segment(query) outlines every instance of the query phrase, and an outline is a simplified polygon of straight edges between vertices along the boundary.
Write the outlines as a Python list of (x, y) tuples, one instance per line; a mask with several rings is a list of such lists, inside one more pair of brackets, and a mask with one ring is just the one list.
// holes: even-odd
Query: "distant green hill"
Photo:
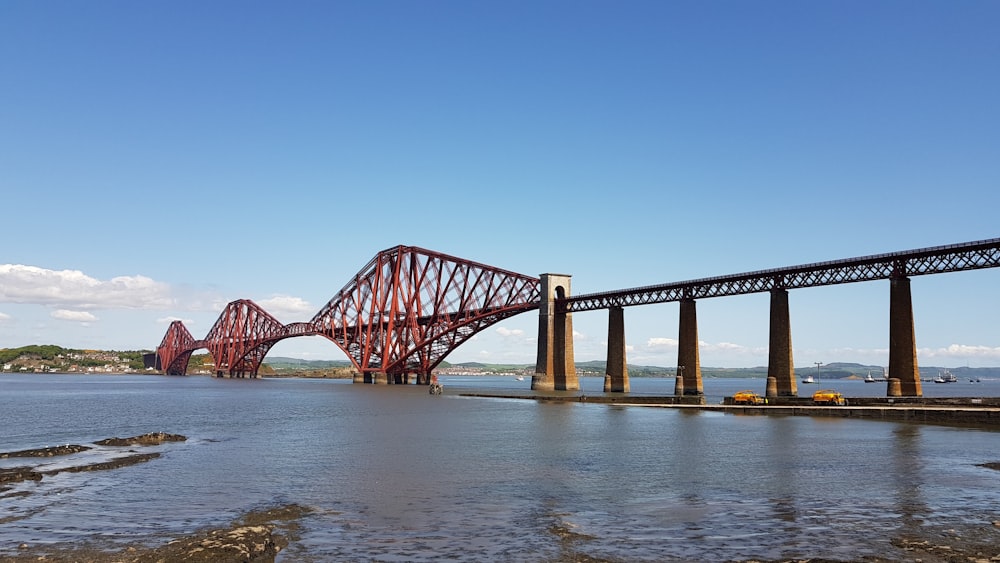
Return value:
[(263, 364), (269, 366), (276, 371), (287, 370), (312, 370), (336, 368), (351, 367), (351, 362), (346, 360), (308, 360), (285, 357), (265, 357)]
[(69, 349), (54, 345), (31, 345), (17, 348), (0, 348), (0, 366), (6, 371), (85, 371), (89, 368), (112, 366), (118, 370), (128, 369), (137, 371), (143, 369), (143, 354), (150, 351), (116, 351)]
[[(33, 345), (17, 348), (0, 348), (0, 365), (10, 365), (9, 371), (17, 371), (22, 367), (34, 368), (43, 365), (63, 370), (73, 365), (81, 367), (104, 365), (111, 362), (128, 364), (136, 370), (142, 370), (142, 355), (150, 350), (131, 351), (75, 350), (53, 345)], [(821, 379), (840, 379), (853, 376), (864, 377), (870, 372), (877, 378), (883, 377), (884, 366), (845, 362), (833, 362), (820, 365), (818, 370), (815, 364), (795, 367), (795, 374), (799, 377), (818, 374)], [(265, 357), (263, 364), (276, 372), (295, 371), (332, 370), (353, 367), (349, 360), (308, 360), (286, 357)], [(960, 380), (977, 378), (1000, 379), (1000, 367), (961, 367), (919, 366), (921, 379), (931, 379), (947, 368)], [(490, 364), (478, 362), (451, 363), (442, 361), (441, 368), (455, 367), (472, 369), (484, 373), (502, 373), (532, 371), (535, 364)], [(720, 378), (750, 378), (767, 376), (767, 367), (729, 368), (702, 366), (702, 376)], [(629, 377), (670, 377), (676, 375), (674, 366), (652, 366), (628, 364)], [(598, 360), (575, 363), (579, 375), (601, 375), (605, 373), (606, 362)], [(211, 362), (210, 355), (204, 353), (192, 355), (188, 370), (194, 371)]]
[[(346, 360), (306, 360), (283, 357), (266, 357), (264, 363), (276, 371), (292, 370), (303, 371), (350, 367), (351, 363)], [(874, 377), (882, 377), (883, 366), (844, 362), (833, 362), (820, 366), (820, 379), (840, 379), (853, 376), (864, 377), (870, 370)], [(992, 368), (946, 368), (934, 366), (920, 366), (921, 379), (931, 379), (944, 369), (948, 369), (959, 378), (1000, 378), (1000, 367)], [(766, 366), (760, 366), (745, 368), (732, 368), (701, 366), (702, 376), (709, 378), (766, 378), (768, 370)], [(448, 363), (442, 362), (440, 368), (466, 368), (484, 373), (504, 373), (529, 371), (534, 369), (534, 364), (491, 364), (479, 362)], [(668, 367), (628, 364), (629, 377), (671, 377), (676, 375), (676, 369), (672, 366)], [(598, 376), (606, 373), (606, 362), (597, 360), (576, 363), (577, 373), (583, 376)], [(816, 375), (816, 365), (795, 367), (796, 376)]]

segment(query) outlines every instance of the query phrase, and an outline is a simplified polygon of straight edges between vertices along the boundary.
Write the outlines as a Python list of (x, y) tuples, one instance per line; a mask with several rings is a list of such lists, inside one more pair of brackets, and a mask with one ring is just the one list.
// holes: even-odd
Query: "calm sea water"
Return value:
[[(855, 559), (868, 555), (908, 557), (891, 546), (891, 536), (962, 525), (989, 525), (1000, 511), (996, 472), (975, 464), (1000, 460), (1000, 433), (987, 430), (835, 418), (741, 416), (657, 408), (458, 397), (460, 390), (526, 390), (531, 383), (507, 377), (442, 377), (447, 394), (431, 397), (424, 387), (355, 385), (347, 381), (296, 379), (231, 380), (199, 377), (33, 375), (1, 375), (0, 380), (0, 452), (162, 431), (187, 435), (188, 441), (153, 447), (162, 457), (136, 466), (90, 473), (62, 473), (0, 494), (0, 553), (12, 553), (20, 543), (38, 544), (97, 539), (110, 543), (179, 536), (207, 526), (223, 526), (250, 510), (296, 502), (314, 509), (302, 522), (301, 537), (278, 557), (283, 561), (570, 560), (578, 554), (631, 561), (712, 561), (757, 558), (821, 557)], [(924, 385), (925, 395), (1000, 396), (1000, 381)], [(709, 401), (748, 387), (763, 392), (764, 380), (705, 380)], [(848, 396), (883, 395), (885, 383), (830, 382)], [(672, 393), (673, 379), (632, 379), (634, 393)], [(50, 465), (74, 465), (113, 455), (106, 447), (65, 459), (44, 460)], [(603, 379), (584, 378), (584, 392), (601, 393)], [(5, 467), (39, 462), (0, 459)], [(573, 531), (569, 539), (553, 532), (560, 529)]]

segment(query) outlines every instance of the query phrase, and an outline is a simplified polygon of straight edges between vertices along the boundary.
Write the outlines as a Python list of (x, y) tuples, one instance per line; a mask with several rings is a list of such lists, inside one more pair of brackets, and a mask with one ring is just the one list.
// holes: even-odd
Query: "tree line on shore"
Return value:
[[(55, 345), (30, 345), (17, 348), (0, 348), (0, 367), (9, 372), (26, 371), (83, 371), (106, 366), (127, 367), (130, 372), (144, 370), (143, 355), (153, 352), (149, 350), (128, 351), (71, 349)], [(349, 360), (307, 360), (284, 357), (266, 358), (260, 369), (260, 376), (352, 377), (354, 369)], [(824, 364), (818, 369), (814, 366), (795, 368), (797, 376), (818, 375), (823, 379), (839, 379), (865, 376), (869, 373), (876, 377), (882, 377), (884, 366), (842, 362)], [(535, 364), (488, 364), (476, 362), (455, 363), (443, 362), (438, 367), (446, 372), (458, 372), (483, 375), (495, 375), (515, 373), (530, 374), (534, 372)], [(946, 368), (958, 377), (987, 378), (1000, 378), (1000, 367), (953, 367), (919, 366), (922, 378), (932, 378)], [(729, 368), (701, 366), (702, 377), (733, 378), (767, 378), (767, 367)], [(628, 369), (630, 377), (672, 377), (676, 375), (676, 367), (649, 366), (629, 364)], [(214, 362), (208, 353), (191, 355), (187, 373), (211, 372)], [(605, 374), (606, 361), (576, 362), (577, 373), (584, 376)]]

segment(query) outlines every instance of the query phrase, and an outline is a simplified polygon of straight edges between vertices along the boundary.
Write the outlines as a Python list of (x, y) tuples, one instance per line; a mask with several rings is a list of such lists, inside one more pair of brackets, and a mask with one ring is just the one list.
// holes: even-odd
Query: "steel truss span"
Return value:
[(628, 306), (653, 304), (684, 300), (765, 292), (778, 289), (792, 289), (908, 277), (913, 276), (1000, 267), (1000, 238), (987, 240), (884, 254), (716, 277), (575, 296), (556, 302), (556, 308), (566, 312), (577, 312)]
[(289, 337), (321, 335), (332, 341), (348, 355), (357, 371), (368, 380), (383, 377), (388, 381), (405, 382), (408, 375), (415, 374), (424, 382), (435, 367), (452, 351), (477, 333), (502, 320), (539, 307), (540, 279), (414, 247), (398, 246), (380, 252), (309, 321), (284, 325), (252, 301), (243, 299), (229, 303), (205, 338), (196, 341), (180, 320), (172, 322), (157, 351), (160, 364), (167, 374), (185, 374), (192, 351), (206, 347), (215, 362), (215, 373), (236, 376), (256, 375), (265, 355), (279, 341)]

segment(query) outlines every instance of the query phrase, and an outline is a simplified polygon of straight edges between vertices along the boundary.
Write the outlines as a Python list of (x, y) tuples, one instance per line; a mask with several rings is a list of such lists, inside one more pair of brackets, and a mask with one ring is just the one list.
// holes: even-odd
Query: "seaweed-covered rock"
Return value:
[(193, 538), (173, 541), (150, 553), (137, 555), (133, 561), (137, 563), (150, 563), (162, 561), (171, 561), (197, 563), (216, 563), (264, 561), (274, 561), (277, 552), (281, 549), (273, 536), (274, 527), (270, 525), (236, 527), (225, 530), (214, 530), (204, 535)]
[(94, 442), (95, 445), (110, 446), (128, 446), (141, 445), (145, 446), (161, 444), (165, 442), (172, 442), (185, 441), (187, 438), (181, 435), (164, 433), (165, 432), (154, 432), (126, 438), (113, 437)]
[(26, 480), (32, 480), (37, 481), (42, 479), (42, 474), (36, 471), (31, 467), (15, 467), (13, 468), (0, 468), (0, 484), (20, 482)]
[(89, 446), (70, 444), (57, 446), (40, 448), (10, 452), (0, 452), (0, 459), (20, 457), (50, 457), (77, 453), (91, 449)]

